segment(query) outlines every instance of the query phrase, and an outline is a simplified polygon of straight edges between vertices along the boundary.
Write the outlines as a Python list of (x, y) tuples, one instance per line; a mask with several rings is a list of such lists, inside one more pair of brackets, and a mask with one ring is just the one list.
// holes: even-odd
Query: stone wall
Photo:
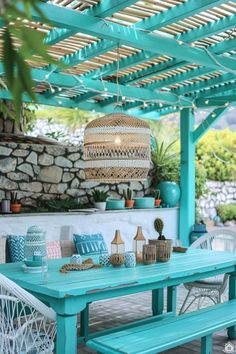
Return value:
[(208, 181), (206, 184), (207, 192), (204, 196), (199, 199), (198, 203), (200, 210), (201, 215), (204, 217), (209, 217), (213, 219), (216, 214), (216, 209), (215, 207), (220, 204), (225, 204), (236, 203), (236, 181), (232, 182), (224, 182), (212, 181)]
[(11, 191), (16, 191), (19, 199), (24, 206), (37, 205), (36, 199), (40, 197), (47, 199), (58, 197), (62, 199), (74, 197), (78, 197), (83, 204), (89, 201), (89, 195), (94, 188), (103, 189), (109, 191), (111, 196), (118, 197), (122, 192), (123, 188), (130, 186), (135, 192), (136, 196), (143, 196), (149, 186), (149, 182), (142, 183), (138, 182), (132, 182), (125, 184), (112, 184), (108, 185), (85, 181), (84, 164), (81, 146), (77, 147), (67, 147), (52, 145), (49, 146), (8, 143), (0, 143), (0, 200), (6, 196), (6, 192)]

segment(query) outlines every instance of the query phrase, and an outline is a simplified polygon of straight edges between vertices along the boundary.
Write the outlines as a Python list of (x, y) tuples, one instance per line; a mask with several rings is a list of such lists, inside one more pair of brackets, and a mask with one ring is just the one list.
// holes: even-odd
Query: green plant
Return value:
[(206, 177), (206, 169), (200, 163), (196, 162), (195, 167), (195, 174), (196, 172), (195, 181), (195, 196), (197, 199), (199, 198), (207, 192), (206, 185), (207, 178)]
[(224, 222), (228, 220), (236, 220), (236, 204), (221, 204), (216, 207), (217, 213), (220, 217), (223, 223)]
[(96, 189), (92, 192), (92, 196), (94, 200), (94, 202), (105, 202), (108, 197), (108, 192)]
[(166, 239), (164, 235), (162, 234), (164, 226), (164, 222), (161, 220), (163, 219), (157, 218), (154, 221), (154, 227), (157, 232), (159, 235), (158, 240), (164, 240)]
[(17, 199), (17, 192), (11, 192), (10, 196), (12, 197), (10, 197), (11, 203), (12, 204), (19, 204), (19, 201)]
[(75, 198), (67, 199), (63, 199), (63, 200), (58, 197), (58, 198), (46, 200), (39, 198), (37, 200), (37, 206), (36, 210), (39, 211), (46, 211), (53, 212), (58, 211), (62, 212), (63, 211), (67, 211), (70, 209), (79, 209), (83, 207), (85, 207)]
[(129, 188), (125, 189), (127, 190), (123, 189), (123, 196), (125, 200), (133, 200), (133, 190)]
[(180, 164), (179, 159), (179, 155), (173, 151), (173, 147), (176, 143), (176, 140), (172, 142), (166, 146), (163, 141), (159, 144), (156, 138), (152, 151), (153, 173), (153, 179), (152, 184), (155, 185), (162, 181), (179, 181), (179, 166)]
[[(33, 20), (32, 15), (33, 12), (38, 13), (45, 23), (49, 22), (42, 12), (39, 6), (41, 0), (12, 0), (10, 1), (4, 1), (1, 5), (1, 15), (4, 22), (4, 25), (2, 37), (3, 43), (3, 61), (6, 83), (5, 85), (12, 95), (17, 118), (19, 119), (21, 110), (23, 92), (27, 94), (33, 102), (36, 102), (36, 97), (33, 91), (34, 83), (31, 76), (31, 70), (29, 61), (36, 63), (40, 61), (45, 61), (50, 64), (58, 65), (58, 62), (51, 57), (47, 52), (48, 46), (44, 42), (46, 33), (36, 30), (28, 25), (29, 22)], [(59, 66), (63, 66), (60, 62)]]
[(152, 189), (151, 192), (151, 196), (155, 198), (156, 199), (160, 199), (160, 190), (158, 189)]

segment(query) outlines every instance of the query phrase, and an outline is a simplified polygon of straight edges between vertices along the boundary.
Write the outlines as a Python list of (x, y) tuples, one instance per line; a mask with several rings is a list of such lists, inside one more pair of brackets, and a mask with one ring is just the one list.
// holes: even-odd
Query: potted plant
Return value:
[(21, 209), (21, 204), (17, 199), (17, 192), (11, 192), (11, 196), (10, 209), (13, 213), (20, 213)]
[(168, 207), (175, 207), (180, 197), (180, 189), (178, 184), (179, 178), (180, 164), (178, 155), (172, 151), (175, 141), (166, 146), (165, 147), (164, 142), (158, 143), (157, 140), (152, 149), (153, 175), (153, 179), (152, 183), (154, 187), (160, 190), (160, 197), (162, 201), (162, 205)]
[(149, 239), (149, 244), (152, 244), (156, 246), (156, 258), (158, 262), (166, 262), (170, 259), (172, 251), (172, 240), (170, 239), (166, 239), (166, 238), (163, 234), (164, 223), (161, 218), (156, 218), (154, 221), (154, 227), (158, 234), (159, 235), (157, 239)]
[(106, 201), (108, 197), (108, 192), (96, 189), (92, 192), (93, 201), (94, 199), (94, 204), (95, 208), (102, 210), (105, 210), (106, 208)]
[(201, 217), (199, 208), (196, 202), (195, 205), (195, 223), (193, 227), (193, 231), (190, 234), (190, 240), (192, 244), (195, 241), (204, 234), (208, 232), (206, 228), (206, 224), (204, 222)]
[(129, 188), (125, 189), (127, 190), (123, 189), (123, 196), (125, 200), (125, 207), (128, 208), (133, 208), (134, 204), (133, 195), (133, 190)]
[(151, 195), (155, 198), (155, 206), (158, 207), (159, 207), (161, 203), (160, 194), (160, 190), (158, 189), (154, 189), (151, 191)]

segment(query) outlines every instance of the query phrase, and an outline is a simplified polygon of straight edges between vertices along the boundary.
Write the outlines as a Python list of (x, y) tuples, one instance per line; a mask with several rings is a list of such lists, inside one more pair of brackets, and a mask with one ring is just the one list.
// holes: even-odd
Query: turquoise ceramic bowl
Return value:
[(135, 202), (134, 207), (138, 209), (141, 209), (154, 208), (155, 200), (153, 197), (143, 197), (141, 198), (134, 198)]
[(29, 260), (25, 260), (24, 263), (27, 267), (38, 267), (42, 266), (42, 260), (37, 261)]
[(125, 207), (125, 200), (121, 199), (108, 199), (106, 203), (106, 209), (109, 210), (117, 210), (124, 209)]

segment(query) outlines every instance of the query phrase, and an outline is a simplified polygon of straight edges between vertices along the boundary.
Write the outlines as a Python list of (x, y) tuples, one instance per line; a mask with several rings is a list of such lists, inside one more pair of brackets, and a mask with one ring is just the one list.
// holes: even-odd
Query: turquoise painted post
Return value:
[(164, 289), (154, 289), (156, 290), (152, 290), (152, 308), (153, 316), (161, 315), (163, 313), (164, 307)]
[(212, 335), (209, 335), (204, 337), (201, 339), (201, 354), (212, 354)]
[(192, 109), (186, 108), (180, 111), (180, 127), (181, 149), (181, 171), (180, 184), (181, 190), (180, 209), (179, 232), (179, 238), (183, 246), (188, 246), (190, 241), (189, 236), (195, 221), (195, 145), (193, 140), (194, 122), (195, 121), (194, 116)]
[[(235, 272), (234, 272), (230, 274), (229, 283), (229, 300), (231, 300), (236, 299), (236, 269)], [(228, 335), (230, 339), (235, 340), (236, 340), (236, 326), (233, 326), (228, 328)]]
[(66, 316), (57, 314), (57, 325), (56, 346), (56, 353), (59, 354), (76, 354), (77, 352), (77, 315)]

